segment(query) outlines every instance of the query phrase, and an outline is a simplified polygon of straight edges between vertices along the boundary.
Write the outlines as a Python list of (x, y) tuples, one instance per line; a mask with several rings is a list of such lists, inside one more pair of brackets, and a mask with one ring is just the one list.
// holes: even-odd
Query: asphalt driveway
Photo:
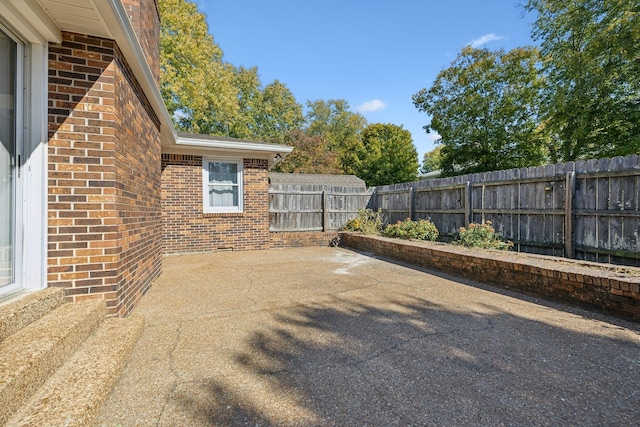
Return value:
[(640, 419), (640, 330), (639, 325), (388, 262), (342, 248), (295, 249), (166, 257), (164, 271), (133, 314), (146, 317), (145, 329), (122, 376), (95, 423), (108, 426), (296, 425), (300, 426), (545, 425), (637, 426)]

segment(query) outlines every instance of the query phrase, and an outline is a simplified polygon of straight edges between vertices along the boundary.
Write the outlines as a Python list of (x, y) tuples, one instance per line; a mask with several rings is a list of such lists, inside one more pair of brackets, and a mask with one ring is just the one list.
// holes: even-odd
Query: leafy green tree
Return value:
[(418, 156), (409, 131), (400, 126), (389, 124), (371, 124), (365, 128), (362, 134), (362, 147), (358, 152), (359, 160), (356, 175), (365, 181), (368, 186), (374, 186), (414, 181), (417, 179), (418, 166)]
[(425, 153), (423, 157), (423, 161), (420, 170), (420, 172), (424, 174), (435, 171), (440, 170), (441, 166), (441, 156), (442, 146), (438, 144), (434, 149), (430, 151)]
[(205, 15), (199, 12), (196, 5), (185, 0), (160, 0), (158, 4), (161, 17), (160, 40), (160, 89), (168, 109), (177, 128), (181, 130), (198, 133), (212, 134), (223, 132), (226, 126), (238, 114), (237, 91), (233, 86), (234, 68), (222, 61), (223, 53), (209, 33)]
[(293, 94), (285, 84), (276, 80), (263, 88), (262, 97), (261, 109), (256, 119), (257, 130), (256, 133), (261, 139), (267, 142), (278, 143), (285, 143), (287, 136), (293, 131), (301, 129), (304, 121), (302, 110), (302, 106), (296, 100)]
[(544, 123), (555, 137), (551, 152), (552, 160), (567, 161), (583, 158), (634, 154), (640, 151), (640, 2), (625, 0), (529, 0), (525, 6), (527, 10), (537, 12), (533, 35), (535, 39), (540, 40), (547, 83), (544, 94), (545, 102), (549, 107), (544, 116)]
[(257, 68), (235, 67), (223, 61), (223, 53), (208, 31), (205, 15), (199, 12), (196, 5), (186, 0), (160, 0), (161, 28), (160, 40), (161, 56), (161, 93), (177, 128), (184, 131), (282, 143), (287, 132), (301, 127), (303, 123), (302, 108), (288, 88), (277, 80), (265, 86), (261, 83)]
[(440, 165), (444, 175), (452, 175), (538, 165), (545, 161), (549, 142), (544, 126), (539, 126), (540, 108), (540, 93), (543, 81), (538, 72), (538, 50), (531, 48), (518, 48), (508, 52), (474, 48), (466, 46), (448, 68), (439, 73), (432, 87), (428, 89), (423, 89), (413, 96), (414, 106), (431, 116), (431, 122), (424, 128), (428, 131), (434, 130), (440, 135), (442, 144)]
[(257, 122), (262, 108), (262, 97), (261, 84), (256, 67), (247, 68), (243, 67), (235, 68), (233, 78), (231, 83), (236, 91), (236, 99), (238, 110), (238, 114), (231, 118), (226, 127), (222, 130), (224, 135), (236, 138), (245, 139), (251, 139), (258, 136)]
[(322, 136), (316, 135), (317, 136), (310, 135), (301, 130), (294, 130), (285, 135), (284, 144), (294, 146), (294, 151), (282, 162), (278, 164), (272, 169), (277, 172), (292, 173), (325, 174), (342, 174), (342, 168), (335, 151), (330, 150), (327, 143)]
[(308, 109), (306, 115), (306, 133), (311, 136), (322, 136), (326, 142), (328, 150), (337, 154), (343, 173), (352, 174), (356, 171), (358, 159), (356, 152), (362, 148), (361, 134), (367, 123), (366, 119), (361, 114), (350, 111), (348, 102), (344, 100), (318, 100), (306, 102)]

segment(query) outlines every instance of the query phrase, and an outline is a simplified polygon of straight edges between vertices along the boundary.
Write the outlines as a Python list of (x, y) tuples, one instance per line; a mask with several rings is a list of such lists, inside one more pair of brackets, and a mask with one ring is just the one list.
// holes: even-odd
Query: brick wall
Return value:
[(122, 0), (123, 5), (142, 48), (144, 52), (148, 63), (154, 75), (157, 84), (159, 85), (159, 42), (160, 18), (156, 0)]
[(271, 248), (315, 247), (316, 246), (327, 247), (336, 242), (339, 237), (338, 232), (273, 232), (270, 234), (271, 242)]
[(447, 273), (480, 282), (517, 290), (529, 294), (561, 301), (589, 308), (594, 308), (624, 318), (640, 321), (640, 270), (632, 268), (614, 266), (578, 261), (503, 251), (487, 250), (474, 250), (448, 244), (407, 241), (349, 233), (340, 233), (342, 243), (346, 246)]
[(244, 196), (242, 213), (203, 213), (202, 178), (202, 157), (190, 155), (162, 154), (162, 229), (164, 249), (165, 254), (180, 253), (212, 252), (219, 250), (249, 250), (268, 249), (270, 245), (268, 205), (268, 161), (259, 159), (243, 159), (243, 186)]
[(68, 297), (74, 301), (90, 298), (106, 299), (109, 314), (125, 316), (139, 297), (160, 272), (159, 191), (159, 123), (139, 89), (113, 41), (63, 31), (63, 42), (49, 45), (49, 112), (48, 279), (50, 286), (65, 287)]
[(159, 276), (161, 269), (161, 248), (160, 163), (160, 122), (124, 60), (120, 55), (116, 55), (116, 106), (119, 118), (116, 122), (116, 133), (118, 140), (115, 147), (116, 207), (118, 226), (117, 246), (120, 258), (118, 274), (118, 315), (127, 316), (155, 278)]

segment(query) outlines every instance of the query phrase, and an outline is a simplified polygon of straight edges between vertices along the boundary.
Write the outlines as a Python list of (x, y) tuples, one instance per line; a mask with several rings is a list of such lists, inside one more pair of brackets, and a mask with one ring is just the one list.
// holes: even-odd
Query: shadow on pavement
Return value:
[(630, 331), (593, 320), (585, 331), (585, 320), (577, 326), (562, 323), (551, 315), (543, 321), (510, 314), (488, 305), (478, 306), (480, 311), (446, 309), (430, 301), (413, 296), (396, 294), (376, 302), (337, 298), (330, 304), (310, 304), (274, 311), (272, 324), (257, 325), (242, 349), (236, 351), (229, 367), (230, 381), (204, 377), (193, 392), (182, 392), (174, 396), (181, 406), (214, 425), (528, 425), (636, 425), (640, 416), (640, 344)]

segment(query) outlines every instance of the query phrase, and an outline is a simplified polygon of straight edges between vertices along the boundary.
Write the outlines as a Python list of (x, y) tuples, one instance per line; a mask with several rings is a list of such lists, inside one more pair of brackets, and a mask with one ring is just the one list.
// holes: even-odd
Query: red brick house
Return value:
[(258, 249), (268, 247), (268, 168), (291, 151), (292, 147), (176, 133), (158, 89), (159, 67), (159, 18), (156, 0), (0, 0), (0, 197), (0, 297), (27, 290), (37, 290), (49, 286), (65, 288), (68, 299), (76, 301), (96, 298), (105, 299), (109, 315), (126, 316), (160, 273), (163, 253), (212, 251), (220, 249)]

